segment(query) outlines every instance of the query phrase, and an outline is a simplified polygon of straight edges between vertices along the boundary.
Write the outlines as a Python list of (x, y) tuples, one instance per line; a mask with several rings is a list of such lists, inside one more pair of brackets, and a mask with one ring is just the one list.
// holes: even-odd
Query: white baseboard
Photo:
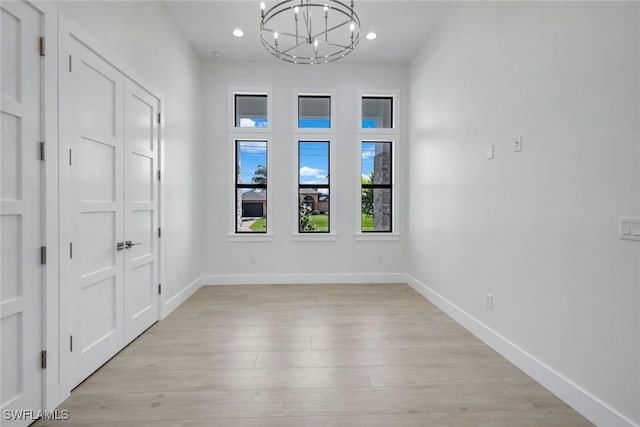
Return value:
[(200, 278), (202, 286), (237, 285), (285, 284), (332, 284), (381, 283), (405, 283), (407, 279), (406, 274), (402, 273), (381, 274), (369, 273), (339, 273), (337, 274), (232, 274), (218, 275), (212, 274), (203, 276)]
[(161, 309), (161, 319), (163, 319), (183, 303), (198, 290), (202, 287), (203, 283), (202, 279), (205, 276), (201, 276), (176, 294), (165, 301), (163, 301)]
[(618, 412), (558, 372), (484, 324), (426, 285), (410, 275), (406, 275), (406, 281), (414, 289), (476, 336), (553, 393), (598, 426), (615, 427), (640, 427), (631, 420)]

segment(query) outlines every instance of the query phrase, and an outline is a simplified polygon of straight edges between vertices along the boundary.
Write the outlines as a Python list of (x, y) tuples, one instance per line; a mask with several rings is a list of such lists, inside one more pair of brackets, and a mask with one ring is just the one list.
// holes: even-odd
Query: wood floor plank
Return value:
[(155, 324), (73, 391), (59, 409), (68, 409), (70, 421), (39, 421), (35, 426), (96, 427), (257, 427), (261, 426), (286, 427), (384, 427), (455, 427), (459, 426), (508, 427), (579, 427), (592, 425), (587, 420), (448, 317), (405, 284), (324, 284), (316, 285), (272, 285), (204, 287), (161, 322)]

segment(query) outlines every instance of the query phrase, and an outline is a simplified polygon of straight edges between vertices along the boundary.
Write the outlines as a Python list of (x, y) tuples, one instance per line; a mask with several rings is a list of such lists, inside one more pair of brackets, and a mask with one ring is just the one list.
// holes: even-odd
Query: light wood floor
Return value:
[(156, 324), (77, 388), (59, 408), (70, 410), (70, 422), (39, 422), (38, 426), (224, 426), (488, 426), (586, 426), (592, 424), (473, 336), (405, 284), (376, 285), (300, 285), (204, 287), (166, 319)]

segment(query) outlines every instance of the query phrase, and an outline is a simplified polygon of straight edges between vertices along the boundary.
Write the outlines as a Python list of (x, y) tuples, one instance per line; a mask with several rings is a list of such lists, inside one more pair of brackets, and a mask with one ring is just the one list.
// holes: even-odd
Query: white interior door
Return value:
[(125, 141), (125, 186), (124, 190), (125, 210), (125, 233), (126, 247), (124, 254), (125, 333), (127, 342), (131, 341), (158, 319), (158, 245), (157, 239), (158, 215), (157, 211), (158, 199), (156, 174), (158, 157), (158, 99), (133, 82), (127, 79), (125, 83), (124, 131)]
[(0, 401), (3, 426), (22, 426), (32, 423), (28, 416), (4, 411), (40, 410), (42, 406), (42, 373), (40, 363), (42, 339), (42, 267), (40, 263), (41, 229), (41, 166), (38, 156), (41, 131), (40, 57), (39, 53), (40, 15), (23, 2), (1, 2), (1, 22), (1, 145), (0, 160), (1, 188), (0, 192), (1, 276), (0, 303), (0, 374), (1, 382)]
[(124, 346), (123, 288), (124, 276), (122, 249), (117, 245), (124, 240), (123, 189), (123, 106), (124, 78), (121, 73), (71, 36), (62, 41), (64, 68), (60, 70), (60, 142), (62, 150), (68, 150), (66, 165), (59, 165), (67, 174), (61, 188), (65, 212), (62, 216), (68, 221), (64, 228), (61, 252), (61, 259), (65, 265), (63, 286), (70, 286), (71, 314), (69, 348), (72, 364), (72, 385), (78, 384)]

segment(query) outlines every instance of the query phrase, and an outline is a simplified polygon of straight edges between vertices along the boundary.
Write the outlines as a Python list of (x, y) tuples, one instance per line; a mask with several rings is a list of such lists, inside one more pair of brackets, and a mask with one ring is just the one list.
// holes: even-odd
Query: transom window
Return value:
[(298, 95), (298, 128), (314, 128), (327, 129), (331, 128), (331, 96), (325, 95)]
[(267, 233), (267, 173), (268, 169), (267, 158), (267, 140), (235, 140), (235, 169), (236, 183), (235, 187), (236, 203), (235, 207), (236, 225), (236, 233)]
[(329, 172), (330, 168), (329, 161), (330, 145), (329, 141), (298, 141), (298, 227), (299, 233), (330, 233), (330, 179)]
[(268, 110), (267, 95), (255, 94), (235, 94), (234, 98), (235, 112), (235, 127), (240, 128), (267, 128), (269, 124), (268, 121)]
[(392, 142), (370, 141), (362, 141), (361, 146), (361, 232), (392, 232)]
[(362, 129), (377, 128), (393, 128), (393, 97), (373, 96), (362, 96)]

